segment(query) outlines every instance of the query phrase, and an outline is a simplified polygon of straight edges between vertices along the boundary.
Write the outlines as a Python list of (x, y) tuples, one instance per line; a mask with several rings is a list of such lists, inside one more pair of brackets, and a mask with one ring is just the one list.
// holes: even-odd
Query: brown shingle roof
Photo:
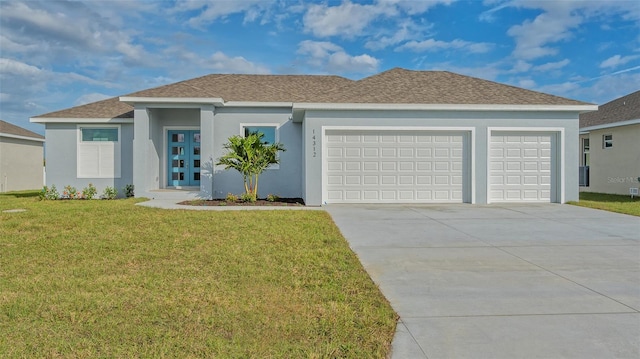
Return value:
[(44, 139), (44, 136), (38, 134), (23, 128), (4, 121), (0, 120), (0, 133), (33, 138), (40, 139)]
[(323, 94), (334, 90), (352, 81), (343, 77), (335, 76), (301, 75), (228, 75), (214, 74), (193, 79), (133, 93), (126, 96), (137, 97), (175, 97), (180, 98), (197, 97), (206, 97), (221, 98), (225, 101), (278, 102), (287, 102), (308, 101)]
[[(527, 105), (585, 105), (582, 102), (471, 77), (444, 71), (414, 71), (397, 68), (356, 81), (338, 76), (302, 75), (259, 75), (213, 74), (128, 94), (128, 97), (217, 98), (221, 98), (225, 101), (329, 103), (440, 104), (494, 104)], [(133, 108), (116, 97), (109, 99), (37, 116), (42, 118), (133, 118)]]
[(62, 110), (36, 116), (36, 118), (133, 118), (133, 107), (130, 105), (119, 101), (118, 97), (108, 99), (99, 101)]
[(580, 128), (607, 124), (624, 121), (640, 119), (640, 90), (632, 93), (609, 102), (603, 105), (599, 106), (598, 111), (580, 114)]
[(488, 104), (531, 105), (583, 105), (587, 103), (485, 80), (444, 71), (415, 71), (399, 68), (395, 68), (349, 84), (338, 91), (319, 98), (316, 102), (329, 103), (392, 103), (415, 104)]

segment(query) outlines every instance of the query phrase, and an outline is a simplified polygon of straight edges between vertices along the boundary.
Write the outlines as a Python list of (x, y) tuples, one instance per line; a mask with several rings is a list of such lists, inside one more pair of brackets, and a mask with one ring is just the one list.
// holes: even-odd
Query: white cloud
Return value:
[(1, 42), (4, 51), (9, 51), (36, 63), (49, 63), (53, 60), (66, 61), (82, 61), (88, 57), (121, 55), (127, 64), (139, 64), (147, 66), (153, 66), (151, 58), (144, 48), (136, 43), (132, 36), (133, 32), (128, 32), (120, 27), (114, 25), (117, 21), (112, 18), (107, 18), (95, 8), (94, 4), (57, 2), (16, 2), (1, 2), (2, 22), (0, 22)]
[(305, 62), (313, 68), (332, 73), (368, 73), (375, 72), (379, 65), (380, 61), (374, 57), (367, 54), (363, 54), (354, 56), (346, 53), (343, 48), (330, 42), (322, 42), (306, 40), (299, 43), (297, 53), (305, 58)]
[[(361, 35), (366, 27), (375, 19), (380, 16), (386, 15), (387, 16), (394, 15), (395, 11), (394, 7), (355, 4), (349, 1), (346, 1), (337, 6), (329, 6), (326, 4), (315, 4), (310, 6), (303, 18), (304, 30), (318, 37), (326, 37), (339, 35), (343, 37), (350, 38)], [(391, 12), (385, 12), (389, 8)]]
[(392, 31), (383, 27), (369, 40), (364, 44), (365, 48), (373, 50), (380, 50), (409, 40), (413, 40), (424, 37), (426, 32), (434, 26), (428, 25), (418, 24), (409, 18), (406, 18), (398, 22), (397, 28)]
[(517, 60), (514, 65), (512, 69), (507, 72), (512, 73), (518, 73), (525, 72), (529, 71), (532, 67), (533, 66), (529, 63), (525, 61), (521, 60)]
[(441, 4), (446, 5), (450, 5), (457, 0), (380, 0), (381, 3), (393, 4), (408, 14), (411, 15), (421, 14), (427, 12), (431, 8)]
[[(370, 4), (355, 3), (345, 0), (338, 5), (332, 6), (328, 4), (313, 4), (309, 6), (303, 18), (304, 31), (318, 37), (340, 36), (346, 38), (353, 38), (359, 36), (370, 36), (370, 27), (374, 21), (381, 19), (391, 19), (400, 22), (400, 29), (391, 37), (375, 36), (384, 43), (376, 46), (376, 41), (369, 41), (366, 47), (372, 49), (379, 49), (385, 46), (394, 45), (410, 37), (403, 35), (403, 25), (411, 16), (423, 14), (433, 7), (440, 4), (449, 5), (456, 0), (377, 0)], [(388, 45), (383, 44), (388, 41)]]
[(638, 90), (637, 84), (640, 83), (640, 73), (624, 72), (615, 75), (599, 77), (593, 80), (573, 82), (575, 81), (569, 81), (556, 84), (552, 84), (538, 87), (536, 90), (553, 94), (560, 96), (578, 99), (588, 102), (599, 104), (603, 104), (612, 100), (623, 96)]
[(527, 78), (522, 79), (518, 80), (518, 83), (517, 83), (519, 87), (531, 89), (535, 87), (536, 86), (536, 82), (534, 80)]
[(565, 59), (560, 61), (554, 62), (550, 62), (540, 65), (534, 67), (533, 69), (536, 71), (545, 72), (549, 71), (558, 70), (566, 66), (570, 63), (570, 59)]
[(605, 60), (601, 63), (599, 67), (602, 68), (614, 68), (618, 67), (638, 58), (640, 58), (640, 55), (636, 55), (622, 56), (618, 54), (611, 57)]
[(515, 39), (516, 45), (511, 55), (517, 59), (532, 60), (547, 56), (557, 55), (561, 49), (552, 45), (575, 38), (574, 32), (586, 22), (596, 18), (601, 22), (605, 22), (600, 26), (605, 26), (607, 21), (614, 21), (617, 15), (625, 19), (640, 22), (640, 7), (633, 1), (547, 1), (511, 0), (509, 1), (484, 1), (489, 5), (496, 4), (495, 7), (485, 12), (480, 16), (481, 20), (493, 21), (500, 10), (511, 7), (541, 10), (543, 12), (531, 20), (527, 19), (522, 24), (513, 26), (508, 30), (507, 34)]
[(265, 13), (269, 8), (275, 4), (275, 1), (267, 0), (248, 0), (236, 1), (226, 0), (222, 1), (218, 0), (194, 1), (181, 0), (177, 2), (171, 12), (187, 12), (200, 11), (200, 13), (188, 20), (188, 24), (194, 27), (199, 28), (209, 23), (226, 18), (230, 15), (244, 13), (244, 23), (253, 22), (261, 15)]
[(32, 77), (42, 75), (43, 71), (37, 67), (11, 59), (4, 58), (0, 58), (0, 77), (9, 76)]
[(90, 94), (85, 94), (81, 96), (74, 102), (74, 106), (77, 106), (95, 102), (99, 101), (113, 97), (114, 96), (107, 95), (100, 93), (88, 93)]
[(487, 43), (474, 43), (466, 41), (460, 39), (456, 39), (450, 42), (431, 39), (429, 39), (422, 41), (410, 41), (396, 48), (396, 51), (406, 50), (410, 50), (415, 52), (436, 51), (446, 50), (450, 49), (461, 50), (471, 53), (485, 53), (491, 50), (494, 45)]
[(507, 34), (515, 38), (516, 46), (513, 52), (513, 56), (518, 59), (531, 60), (546, 56), (558, 54), (558, 49), (546, 45), (569, 39), (573, 36), (570, 30), (578, 26), (582, 20), (580, 17), (564, 11), (558, 12), (539, 14), (533, 21), (527, 20), (520, 25), (515, 25), (508, 30)]
[(262, 74), (266, 74), (270, 73), (269, 69), (263, 66), (254, 63), (247, 60), (241, 56), (231, 57), (219, 51), (211, 55), (211, 64), (206, 66), (218, 72), (229, 73), (239, 73)]

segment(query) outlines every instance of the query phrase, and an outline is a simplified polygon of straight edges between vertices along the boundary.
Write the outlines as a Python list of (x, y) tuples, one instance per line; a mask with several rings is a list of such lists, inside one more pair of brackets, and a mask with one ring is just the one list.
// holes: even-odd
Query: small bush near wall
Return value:
[[(38, 193), (39, 200), (50, 200), (73, 199), (84, 199), (89, 200), (94, 199), (97, 194), (97, 188), (91, 183), (80, 192), (74, 187), (70, 185), (65, 186), (61, 195), (54, 184), (50, 187), (46, 186)], [(116, 187), (106, 187), (100, 197), (102, 199), (116, 199), (118, 194)], [(133, 197), (133, 185), (129, 185), (125, 187), (125, 193), (127, 197)]]
[(40, 191), (39, 195), (39, 199), (42, 200), (55, 200), (59, 199), (60, 196), (58, 191), (57, 190), (55, 184), (50, 187), (44, 186), (42, 190)]
[(94, 198), (97, 193), (97, 191), (96, 187), (91, 184), (93, 183), (89, 183), (88, 187), (85, 187), (82, 192), (82, 198), (85, 199), (90, 200)]
[(134, 185), (130, 184), (129, 184), (124, 187), (125, 196), (128, 198), (133, 197), (134, 197)]
[(111, 187), (109, 186), (105, 188), (101, 197), (101, 198), (105, 199), (109, 199), (109, 200), (118, 198), (117, 197), (117, 190), (115, 187)]

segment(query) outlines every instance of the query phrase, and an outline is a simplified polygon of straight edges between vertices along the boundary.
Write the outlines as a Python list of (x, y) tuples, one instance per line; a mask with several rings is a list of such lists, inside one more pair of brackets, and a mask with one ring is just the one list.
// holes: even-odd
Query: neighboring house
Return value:
[(330, 203), (431, 203), (448, 202), (485, 203), (510, 201), (521, 202), (564, 202), (578, 199), (578, 117), (581, 112), (597, 110), (595, 105), (443, 71), (413, 71), (397, 68), (356, 81), (336, 76), (295, 75), (209, 75), (35, 117), (31, 121), (45, 124), (47, 143), (47, 184), (85, 186), (91, 181), (96, 187), (135, 185), (135, 196), (155, 198), (204, 197), (222, 198), (228, 193), (240, 194), (243, 190), (241, 175), (215, 165), (229, 137), (257, 130), (263, 132), (268, 140), (281, 142), (288, 150), (280, 154), (280, 164), (267, 170), (260, 178), (260, 197), (271, 193), (283, 197), (302, 197), (309, 206)]
[(584, 113), (580, 115), (580, 184), (583, 191), (617, 194), (630, 194), (630, 188), (638, 188), (640, 184), (638, 180), (640, 176), (640, 90), (600, 106), (597, 112)]
[(43, 155), (44, 137), (40, 135), (10, 123), (0, 120), (0, 192), (40, 189), (43, 185)]

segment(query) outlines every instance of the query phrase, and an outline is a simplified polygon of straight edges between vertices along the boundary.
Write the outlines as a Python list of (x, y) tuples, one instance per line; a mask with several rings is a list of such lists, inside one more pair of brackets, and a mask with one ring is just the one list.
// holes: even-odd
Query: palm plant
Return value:
[(246, 194), (254, 201), (257, 199), (258, 189), (258, 180), (261, 173), (270, 165), (280, 163), (277, 155), (279, 151), (285, 151), (284, 145), (277, 143), (270, 144), (263, 141), (264, 133), (256, 132), (244, 137), (237, 135), (230, 137), (224, 147), (228, 152), (218, 159), (217, 165), (224, 165), (226, 170), (230, 169), (234, 169), (242, 174)]

